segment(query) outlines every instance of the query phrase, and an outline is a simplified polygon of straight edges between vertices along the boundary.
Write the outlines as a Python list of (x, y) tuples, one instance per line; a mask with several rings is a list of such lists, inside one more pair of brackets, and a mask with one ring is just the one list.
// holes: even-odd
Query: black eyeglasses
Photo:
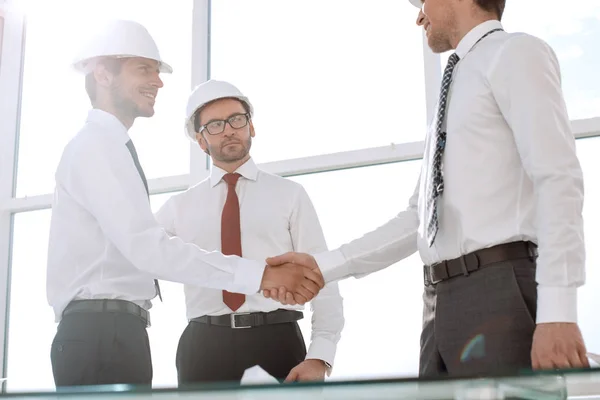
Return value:
[(199, 132), (201, 132), (205, 129), (211, 135), (217, 135), (222, 133), (225, 129), (227, 122), (233, 129), (239, 129), (245, 127), (248, 123), (250, 118), (249, 114), (235, 114), (225, 120), (214, 120), (205, 125), (204, 125), (199, 128)]

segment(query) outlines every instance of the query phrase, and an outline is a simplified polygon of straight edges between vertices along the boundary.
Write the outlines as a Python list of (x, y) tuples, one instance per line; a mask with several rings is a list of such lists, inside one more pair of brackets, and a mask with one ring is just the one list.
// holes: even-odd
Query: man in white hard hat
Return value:
[[(254, 134), (252, 103), (233, 85), (225, 81), (210, 80), (196, 87), (188, 99), (185, 127), (186, 135), (209, 155), (213, 163), (210, 176), (189, 189), (170, 198), (156, 214), (157, 221), (171, 234), (206, 249), (260, 261), (271, 255), (285, 251), (321, 252), (327, 249), (320, 223), (310, 198), (300, 184), (266, 172), (257, 167), (249, 154)], [(247, 368), (258, 365), (281, 381), (323, 380), (333, 363), (344, 322), (342, 298), (336, 283), (331, 283), (321, 290), (311, 303), (313, 312), (311, 341), (308, 353), (297, 321), (303, 317), (302, 306), (284, 306), (259, 294), (247, 295), (185, 284), (188, 325), (180, 338), (176, 360), (179, 385), (202, 382), (239, 381)]]
[(423, 27), (430, 47), (436, 53), (452, 51), (443, 76), (436, 116), (427, 135), (420, 181), (406, 211), (378, 229), (333, 251), (314, 255), (289, 254), (269, 260), (272, 265), (294, 260), (313, 268), (318, 264), (327, 282), (349, 276), (360, 277), (384, 268), (418, 251), (425, 265), (424, 322), (421, 340), (420, 375), (429, 377), (449, 374), (453, 376), (513, 373), (522, 369), (576, 368), (588, 365), (585, 347), (577, 322), (577, 289), (585, 281), (585, 249), (582, 218), (583, 180), (561, 87), (560, 69), (555, 53), (544, 41), (527, 34), (505, 32), (500, 21), (506, 0), (410, 0), (418, 9), (417, 25)]
[(59, 326), (50, 351), (56, 387), (121, 383), (151, 385), (152, 365), (147, 333), (151, 300), (160, 293), (157, 278), (216, 289), (224, 289), (249, 295), (257, 293), (261, 287), (278, 287), (282, 285), (310, 300), (323, 285), (320, 275), (305, 268), (285, 269), (265, 267), (265, 263), (205, 250), (168, 235), (157, 223), (150, 208), (147, 183), (128, 132), (137, 117), (153, 116), (156, 96), (163, 85), (159, 73), (173, 70), (161, 58), (154, 40), (143, 26), (131, 21), (115, 21), (94, 39), (74, 65), (86, 75), (86, 87), (93, 107), (84, 126), (66, 146), (56, 172), (56, 186), (53, 204), (48, 255), (47, 296)]

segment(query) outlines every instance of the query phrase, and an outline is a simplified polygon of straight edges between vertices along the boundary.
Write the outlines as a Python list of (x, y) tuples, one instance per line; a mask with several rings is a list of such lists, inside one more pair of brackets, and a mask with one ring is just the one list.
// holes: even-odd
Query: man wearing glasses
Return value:
[[(252, 120), (253, 108), (249, 100), (234, 86), (226, 82), (211, 80), (195, 88), (188, 100), (186, 134), (212, 158), (213, 166), (209, 177), (183, 193), (173, 196), (156, 214), (157, 219), (168, 233), (206, 249), (262, 262), (271, 255), (289, 251), (317, 252), (326, 250), (325, 239), (315, 210), (302, 185), (258, 169), (249, 154), (255, 132)], [(179, 385), (200, 382), (239, 381), (247, 368), (258, 365), (279, 380), (295, 381), (322, 380), (330, 370), (344, 323), (342, 300), (336, 282), (326, 286), (312, 302), (312, 340), (308, 353), (297, 321), (303, 317), (302, 306), (285, 306), (257, 294), (247, 296), (237, 293), (186, 285), (185, 290), (188, 324), (180, 339), (176, 359)], [(296, 294), (301, 304), (308, 300)]]

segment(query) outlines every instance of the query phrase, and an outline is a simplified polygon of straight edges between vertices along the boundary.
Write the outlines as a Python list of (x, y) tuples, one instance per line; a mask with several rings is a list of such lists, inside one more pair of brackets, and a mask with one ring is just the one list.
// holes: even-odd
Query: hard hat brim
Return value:
[(170, 74), (173, 72), (173, 68), (168, 64), (162, 61), (160, 61), (159, 71), (162, 73), (166, 73)]

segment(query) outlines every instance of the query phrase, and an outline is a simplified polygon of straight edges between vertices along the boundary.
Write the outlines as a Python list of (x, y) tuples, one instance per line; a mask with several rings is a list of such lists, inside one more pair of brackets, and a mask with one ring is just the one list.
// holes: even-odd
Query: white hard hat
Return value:
[(235, 98), (247, 104), (251, 117), (253, 114), (253, 107), (248, 98), (242, 94), (238, 88), (228, 82), (215, 80), (208, 80), (195, 88), (190, 95), (188, 101), (186, 109), (185, 132), (187, 137), (194, 142), (196, 141), (196, 134), (194, 126), (194, 116), (197, 110), (203, 106), (215, 100), (225, 98)]
[(421, 0), (409, 0), (412, 5), (420, 9), (422, 8), (423, 4)]
[(82, 49), (80, 53), (73, 62), (73, 67), (77, 70), (84, 73), (89, 73), (93, 68), (98, 57), (117, 57), (121, 58), (132, 57), (141, 57), (154, 60), (159, 62), (159, 71), (165, 73), (172, 73), (172, 67), (161, 59), (156, 43), (145, 27), (136, 22), (127, 20), (113, 20), (104, 26)]

